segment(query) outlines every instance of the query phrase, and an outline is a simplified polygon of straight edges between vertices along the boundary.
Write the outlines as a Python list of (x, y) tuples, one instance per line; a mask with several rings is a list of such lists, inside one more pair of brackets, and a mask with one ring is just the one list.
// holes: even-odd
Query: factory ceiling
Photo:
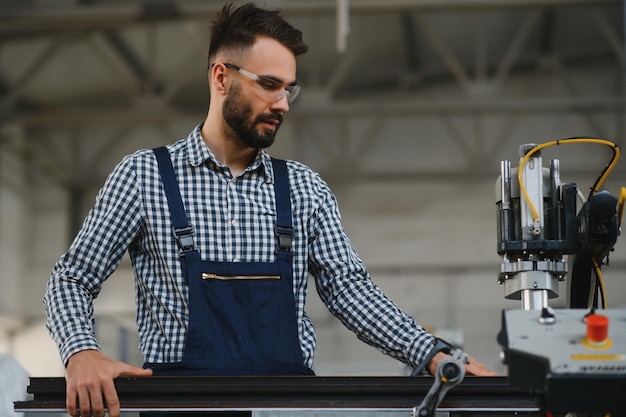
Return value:
[[(355, 117), (431, 116), (578, 112), (594, 124), (593, 112), (626, 113), (624, 22), (624, 3), (620, 1), (584, 0), (270, 0), (256, 3), (281, 10), (288, 20), (303, 31), (310, 52), (299, 58), (298, 79), (304, 90), (289, 117), (314, 121)], [(223, 1), (171, 0), (0, 0), (0, 139), (3, 146), (30, 159), (41, 170), (68, 184), (75, 173), (52, 161), (44, 142), (55, 135), (74, 136), (73, 142), (88, 139), (80, 130), (102, 126), (123, 128), (203, 119), (209, 99), (206, 83), (208, 24), (213, 14), (223, 5)], [(562, 84), (564, 93), (556, 96), (510, 89), (510, 79), (538, 73), (552, 77)], [(601, 68), (611, 79), (611, 89), (577, 85), (567, 78), (570, 69)], [(16, 142), (16, 129), (29, 139)], [(115, 148), (122, 139), (109, 141), (108, 147)], [(433, 90), (438, 90), (437, 100), (432, 99)]]

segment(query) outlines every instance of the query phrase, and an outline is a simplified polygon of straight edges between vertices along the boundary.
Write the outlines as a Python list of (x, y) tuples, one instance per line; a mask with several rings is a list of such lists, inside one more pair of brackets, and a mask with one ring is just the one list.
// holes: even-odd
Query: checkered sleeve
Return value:
[(108, 178), (98, 195), (94, 206), (86, 218), (83, 226), (68, 250), (58, 261), (54, 267), (44, 297), (44, 301), (47, 317), (46, 327), (58, 346), (63, 363), (67, 364), (69, 357), (76, 352), (87, 349), (100, 349), (94, 334), (94, 318), (92, 300), (98, 296), (103, 283), (118, 266), (128, 246), (138, 232), (142, 221), (141, 204), (136, 187), (135, 173), (132, 163), (132, 158), (127, 157), (117, 166)]
[(319, 191), (324, 197), (310, 223), (312, 240), (309, 249), (310, 271), (315, 278), (318, 292), (322, 300), (332, 314), (336, 317), (361, 340), (390, 356), (414, 367), (427, 357), (433, 347), (434, 337), (403, 311), (375, 285), (364, 265), (343, 229), (336, 199), (323, 182)]

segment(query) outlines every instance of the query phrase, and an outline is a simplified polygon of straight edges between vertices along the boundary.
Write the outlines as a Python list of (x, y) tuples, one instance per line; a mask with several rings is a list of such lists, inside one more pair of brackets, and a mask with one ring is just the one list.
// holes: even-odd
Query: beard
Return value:
[[(226, 98), (223, 104), (223, 118), (238, 140), (247, 146), (257, 149), (266, 148), (272, 145), (279, 127), (282, 123), (282, 115), (276, 112), (254, 116), (252, 106), (242, 98), (240, 84), (233, 83), (229, 94)], [(275, 129), (263, 129), (260, 134), (256, 126), (268, 120), (277, 122)]]

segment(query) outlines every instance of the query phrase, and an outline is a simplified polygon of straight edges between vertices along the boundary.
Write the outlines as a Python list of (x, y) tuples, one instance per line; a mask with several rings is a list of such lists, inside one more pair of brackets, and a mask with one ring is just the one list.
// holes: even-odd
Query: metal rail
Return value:
[[(399, 412), (406, 416), (421, 401), (433, 384), (433, 377), (196, 377), (149, 377), (145, 378), (120, 378), (115, 382), (120, 400), (122, 411), (201, 411), (228, 412), (239, 411), (259, 413), (272, 411), (276, 414), (312, 411), (324, 413), (333, 409), (336, 414), (354, 415), (355, 412), (389, 416)], [(446, 395), (437, 410), (450, 413), (486, 413), (491, 416), (495, 412), (507, 414), (526, 413), (537, 413), (540, 409), (540, 401), (526, 391), (509, 386), (507, 379), (502, 377), (481, 378), (477, 377), (468, 377)], [(33, 395), (33, 400), (16, 403), (15, 410), (21, 412), (57, 412), (65, 409), (65, 378), (31, 378), (28, 392)]]

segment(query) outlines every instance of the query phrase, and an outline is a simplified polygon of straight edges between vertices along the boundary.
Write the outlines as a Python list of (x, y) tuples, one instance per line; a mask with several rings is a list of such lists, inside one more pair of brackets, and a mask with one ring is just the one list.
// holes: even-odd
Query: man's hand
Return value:
[(69, 358), (66, 370), (66, 408), (69, 415), (76, 417), (103, 417), (105, 412), (105, 401), (110, 417), (120, 417), (120, 404), (113, 381), (116, 377), (125, 376), (152, 376), (152, 370), (136, 367), (107, 357), (97, 350), (85, 350), (76, 353)]
[[(470, 363), (464, 364), (466, 375), (485, 376), (497, 376), (496, 372), (492, 371), (487, 368), (481, 363), (477, 361), (472, 357), (468, 355), (467, 358)], [(444, 359), (451, 356), (442, 352), (438, 352), (428, 364), (428, 370), (431, 375), (435, 375), (437, 368), (438, 364)]]

